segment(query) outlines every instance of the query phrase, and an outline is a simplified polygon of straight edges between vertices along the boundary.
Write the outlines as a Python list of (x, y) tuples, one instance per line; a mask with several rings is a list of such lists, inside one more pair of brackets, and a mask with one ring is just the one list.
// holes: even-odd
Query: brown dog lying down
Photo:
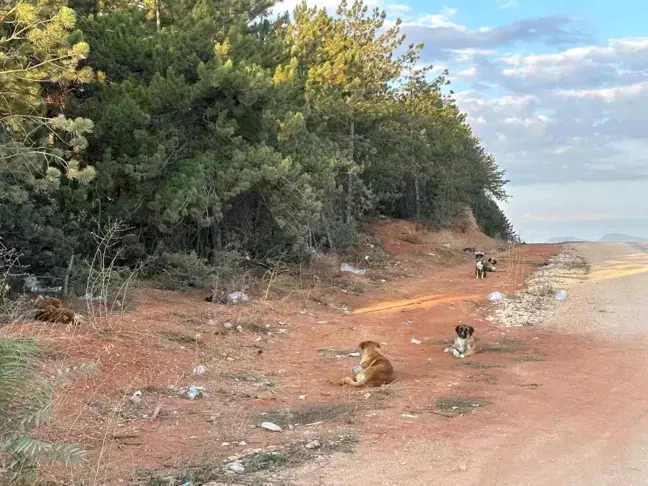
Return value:
[(59, 299), (53, 298), (44, 299), (40, 296), (36, 303), (37, 310), (34, 317), (38, 321), (54, 323), (75, 324), (80, 324), (82, 318), (72, 310), (68, 308), (62, 307), (62, 303)]
[(340, 381), (341, 385), (347, 384), (353, 387), (373, 387), (391, 383), (395, 378), (393, 367), (389, 361), (383, 354), (379, 343), (374, 341), (363, 341), (358, 345), (362, 353), (360, 365), (361, 371), (356, 372), (353, 377), (346, 377)]

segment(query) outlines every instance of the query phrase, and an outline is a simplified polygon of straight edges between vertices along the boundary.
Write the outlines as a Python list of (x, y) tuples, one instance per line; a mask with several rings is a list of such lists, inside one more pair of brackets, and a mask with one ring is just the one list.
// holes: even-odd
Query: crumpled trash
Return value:
[(556, 292), (555, 297), (556, 300), (563, 301), (566, 299), (568, 294), (566, 290), (562, 289)]
[(493, 291), (495, 292), (491, 292), (488, 296), (488, 300), (491, 302), (497, 302), (501, 301), (505, 298), (504, 294), (503, 294), (498, 291)]
[(275, 432), (279, 432), (283, 430), (282, 429), (281, 427), (271, 422), (262, 422), (261, 427), (267, 430)]
[(413, 344), (420, 345), (421, 343), (421, 341), (417, 339), (413, 338), (411, 340), (412, 345)]
[(243, 303), (247, 303), (249, 301), (249, 297), (245, 294), (241, 292), (237, 291), (228, 295), (227, 299), (227, 303), (230, 305), (234, 305)]
[(204, 387), (202, 387), (191, 385), (187, 391), (186, 390), (185, 394), (190, 400), (194, 400), (194, 399), (203, 395)]
[(193, 370), (193, 374), (198, 376), (202, 375), (206, 373), (207, 369), (206, 367), (202, 365), (197, 365)]
[(349, 272), (353, 273), (357, 275), (361, 275), (361, 276), (366, 274), (366, 269), (360, 269), (350, 265), (346, 263), (342, 263), (340, 269), (340, 271), (345, 272)]
[(320, 441), (316, 440), (313, 440), (305, 445), (306, 448), (309, 449), (318, 449), (322, 446), (321, 445)]
[(139, 390), (138, 390), (133, 393), (133, 395), (128, 399), (135, 404), (139, 404), (141, 402), (142, 398), (142, 392)]
[(232, 471), (238, 473), (243, 473), (245, 470), (244, 466), (241, 463), (237, 462), (231, 462), (226, 465), (227, 468)]

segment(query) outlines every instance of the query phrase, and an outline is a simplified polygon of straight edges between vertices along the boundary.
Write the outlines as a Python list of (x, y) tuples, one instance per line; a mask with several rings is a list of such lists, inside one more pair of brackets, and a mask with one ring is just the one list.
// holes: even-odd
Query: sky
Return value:
[[(423, 42), (422, 61), (441, 70), (447, 67), (459, 107), (468, 114), (468, 122), (487, 150), (494, 155), (500, 167), (506, 170), (507, 190), (512, 199), (501, 205), (525, 242), (542, 242), (552, 237), (565, 236), (596, 240), (609, 232), (648, 237), (648, 11), (641, 0), (573, 0), (562, 2), (555, 0), (449, 0), (445, 3), (420, 0), (365, 0), (366, 4), (384, 9), (390, 22), (400, 17), (407, 42)], [(306, 0), (309, 4), (334, 10), (339, 0)], [(293, 9), (298, 0), (285, 0), (281, 9)]]

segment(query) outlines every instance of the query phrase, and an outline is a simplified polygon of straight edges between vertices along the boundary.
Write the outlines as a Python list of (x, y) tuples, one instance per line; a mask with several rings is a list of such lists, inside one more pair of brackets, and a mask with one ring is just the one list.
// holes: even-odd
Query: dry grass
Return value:
[(352, 353), (357, 353), (360, 351), (356, 348), (316, 348), (319, 357), (326, 360), (341, 359), (357, 359), (357, 357), (348, 356)]
[(474, 361), (465, 361), (460, 364), (477, 369), (484, 369), (499, 368), (503, 368), (503, 366), (501, 365), (494, 365), (482, 363)]
[(258, 422), (271, 422), (283, 428), (287, 428), (292, 427), (320, 422), (333, 421), (345, 417), (349, 417), (356, 413), (358, 409), (357, 405), (350, 403), (332, 403), (330, 404), (323, 404), (311, 405), (295, 409), (278, 409), (265, 412), (261, 412), (258, 416)]
[(467, 397), (455, 397), (451, 398), (441, 398), (436, 401), (436, 408), (442, 411), (453, 413), (459, 415), (465, 414), (471, 412), (477, 408), (490, 405), (490, 401), (481, 398)]
[(482, 350), (483, 353), (515, 353), (520, 351), (524, 349), (525, 347), (523, 342), (519, 340), (506, 339), (499, 342), (489, 344), (484, 346)]
[[(244, 467), (244, 473), (234, 475), (226, 469), (226, 464), (233, 461), (226, 459), (220, 461), (212, 455), (206, 455), (200, 462), (175, 470), (148, 472), (141, 472), (133, 484), (144, 486), (167, 486), (171, 484), (189, 484), (193, 485), (208, 484), (250, 486), (258, 486), (271, 484), (278, 486), (286, 484), (277, 479), (277, 474), (282, 470), (299, 466), (323, 456), (332, 454), (337, 452), (352, 453), (357, 442), (357, 432), (353, 430), (345, 430), (342, 434), (334, 435), (315, 436), (307, 441), (303, 440), (293, 442), (267, 450), (254, 452), (245, 455), (236, 461)], [(268, 478), (268, 473), (272, 473), (272, 479)]]

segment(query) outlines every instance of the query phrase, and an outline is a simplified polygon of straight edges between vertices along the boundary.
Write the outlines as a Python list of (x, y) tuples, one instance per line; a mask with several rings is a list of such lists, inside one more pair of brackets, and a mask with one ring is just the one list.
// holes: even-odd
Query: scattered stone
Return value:
[(321, 447), (321, 443), (317, 440), (313, 440), (304, 446), (308, 449), (318, 449)]
[(236, 328), (236, 329), (239, 333), (243, 333), (243, 331), (244, 331), (242, 326), (240, 325), (239, 324)]
[(301, 400), (305, 400), (307, 395), (299, 395), (298, 399)]
[(226, 359), (228, 362), (233, 362), (235, 359), (233, 357), (229, 356), (227, 356)]
[(275, 432), (281, 432), (282, 428), (275, 424), (271, 422), (262, 422), (261, 427), (267, 430)]
[(326, 324), (329, 322), (325, 320), (321, 320), (323, 321), (317, 321), (317, 324)]
[(422, 342), (420, 340), (413, 338), (411, 340), (412, 345), (413, 344), (420, 345)]
[(360, 357), (361, 355), (361, 353), (359, 352), (352, 352), (347, 356), (352, 357)]
[(227, 322), (223, 324), (223, 327), (226, 329), (231, 329), (233, 327), (232, 323), (228, 322)]

